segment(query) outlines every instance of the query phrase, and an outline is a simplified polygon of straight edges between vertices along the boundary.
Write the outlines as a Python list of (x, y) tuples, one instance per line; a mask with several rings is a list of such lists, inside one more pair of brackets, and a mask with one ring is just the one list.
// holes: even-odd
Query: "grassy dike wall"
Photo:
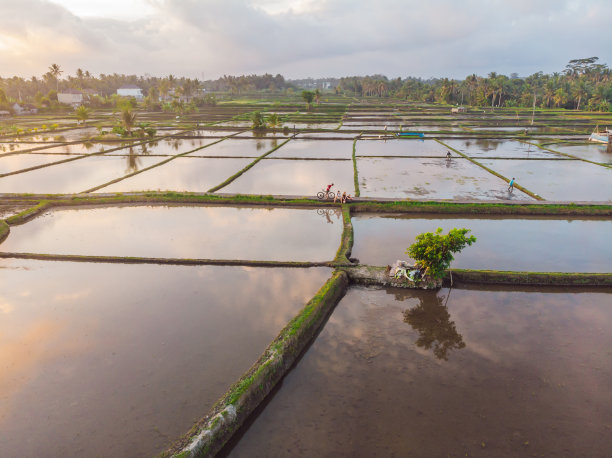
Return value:
[(350, 258), (354, 241), (354, 233), (351, 218), (351, 211), (349, 206), (343, 204), (342, 208), (343, 218), (343, 231), (340, 245), (335, 257), (334, 262), (337, 265), (351, 265)]
[(5, 240), (8, 235), (10, 231), (9, 225), (3, 220), (0, 220), (0, 243), (1, 243)]
[(213, 407), (207, 415), (195, 424), (191, 430), (170, 449), (160, 456), (164, 457), (186, 458), (191, 457), (211, 457), (218, 453), (224, 445), (285, 375), (308, 344), (319, 331), (334, 307), (346, 292), (349, 282), (345, 272), (336, 271), (300, 312), (280, 333), (272, 342), (258, 360), (229, 390)]

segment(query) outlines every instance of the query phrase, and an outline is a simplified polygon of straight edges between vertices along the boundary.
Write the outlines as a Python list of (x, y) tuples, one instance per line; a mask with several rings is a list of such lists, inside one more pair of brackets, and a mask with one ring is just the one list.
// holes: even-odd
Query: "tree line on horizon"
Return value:
[[(522, 78), (515, 74), (508, 76), (491, 72), (485, 78), (474, 74), (468, 76), (463, 80), (444, 78), (424, 79), (411, 77), (390, 79), (383, 75), (355, 76), (326, 79), (337, 84), (331, 90), (340, 95), (370, 97), (389, 97), (404, 100), (461, 105), (501, 107), (529, 107), (577, 109), (609, 112), (612, 106), (612, 71), (604, 64), (599, 64), (597, 57), (570, 60), (563, 72), (548, 74), (541, 72)], [(116, 90), (122, 86), (132, 84), (140, 87), (145, 97), (143, 104), (150, 109), (162, 109), (169, 99), (189, 98), (202, 94), (202, 90), (238, 95), (260, 92), (275, 93), (293, 93), (300, 87), (279, 74), (224, 76), (215, 80), (200, 81), (196, 79), (175, 76), (159, 77), (115, 74), (101, 74), (97, 77), (79, 68), (75, 74), (62, 78), (63, 71), (59, 65), (53, 63), (42, 77), (33, 76), (29, 79), (15, 76), (7, 78), (0, 77), (0, 110), (10, 109), (11, 104), (15, 102), (33, 103), (40, 108), (57, 108), (57, 92), (68, 89), (89, 90), (97, 94), (89, 99), (91, 107), (111, 107), (117, 104)], [(217, 101), (208, 95), (200, 98), (199, 103), (213, 105)]]

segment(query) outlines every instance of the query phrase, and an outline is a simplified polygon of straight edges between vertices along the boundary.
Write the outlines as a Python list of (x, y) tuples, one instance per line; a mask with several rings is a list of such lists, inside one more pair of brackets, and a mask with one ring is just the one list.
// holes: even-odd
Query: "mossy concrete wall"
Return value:
[[(574, 273), (552, 272), (532, 272), (510, 271), (479, 270), (457, 269), (452, 269), (452, 275), (453, 285), (470, 284), (482, 284), (515, 285), (525, 286), (529, 285), (538, 286), (586, 286), (591, 287), (608, 286), (612, 286), (612, 273)], [(450, 285), (450, 275), (448, 272), (444, 280), (444, 285)]]
[(260, 404), (288, 371), (307, 345), (321, 328), (331, 311), (347, 290), (349, 281), (346, 272), (336, 271), (332, 276), (302, 310), (278, 335), (255, 364), (213, 407), (207, 416), (203, 418), (180, 440), (169, 450), (161, 455), (184, 458), (189, 457), (213, 457), (240, 427), (248, 417)]
[(451, 274), (453, 286), (460, 286), (464, 284), (485, 284), (527, 286), (568, 286), (607, 287), (612, 286), (612, 273), (578, 273), (544, 272), (503, 271), (485, 270), (453, 269), (451, 271), (447, 271), (444, 278), (436, 281), (432, 280), (415, 283), (405, 278), (398, 279), (388, 276), (387, 268), (383, 266), (358, 265), (353, 267), (347, 266), (339, 268), (347, 273), (351, 282), (360, 284), (398, 287), (416, 289), (433, 289), (451, 285)]

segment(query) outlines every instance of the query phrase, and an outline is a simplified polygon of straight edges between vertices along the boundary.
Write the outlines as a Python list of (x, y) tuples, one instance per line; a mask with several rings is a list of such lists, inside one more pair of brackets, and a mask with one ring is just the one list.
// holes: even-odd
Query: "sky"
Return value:
[(400, 76), (464, 78), (473, 73), (483, 76), (493, 71), (508, 75), (514, 72), (524, 77), (541, 70), (546, 73), (561, 72), (570, 59), (598, 56), (601, 62), (612, 66), (612, 11), (610, 0), (227, 0), (0, 0), (0, 76), (41, 76), (53, 62), (61, 66), (65, 77), (80, 68), (93, 74), (114, 73), (160, 76), (170, 75), (214, 79), (224, 75), (279, 73), (287, 78), (326, 77), (380, 74), (393, 78)]

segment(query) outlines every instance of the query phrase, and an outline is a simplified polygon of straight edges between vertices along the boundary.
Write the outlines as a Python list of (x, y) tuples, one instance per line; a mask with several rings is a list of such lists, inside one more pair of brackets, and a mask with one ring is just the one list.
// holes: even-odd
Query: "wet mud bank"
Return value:
[(161, 455), (165, 457), (173, 456), (178, 458), (214, 456), (240, 427), (290, 369), (296, 360), (320, 329), (335, 306), (347, 291), (349, 281), (346, 272), (337, 271), (331, 277), (301, 311), (280, 333), (272, 342), (258, 360), (229, 390), (213, 407), (209, 413), (194, 425), (192, 429), (170, 449)]
[(438, 289), (443, 285), (441, 280), (426, 279), (418, 282), (412, 281), (406, 278), (397, 278), (390, 276), (386, 267), (360, 265), (353, 267), (343, 267), (342, 270), (346, 272), (351, 282), (363, 285), (376, 285), (389, 286), (413, 289)]

